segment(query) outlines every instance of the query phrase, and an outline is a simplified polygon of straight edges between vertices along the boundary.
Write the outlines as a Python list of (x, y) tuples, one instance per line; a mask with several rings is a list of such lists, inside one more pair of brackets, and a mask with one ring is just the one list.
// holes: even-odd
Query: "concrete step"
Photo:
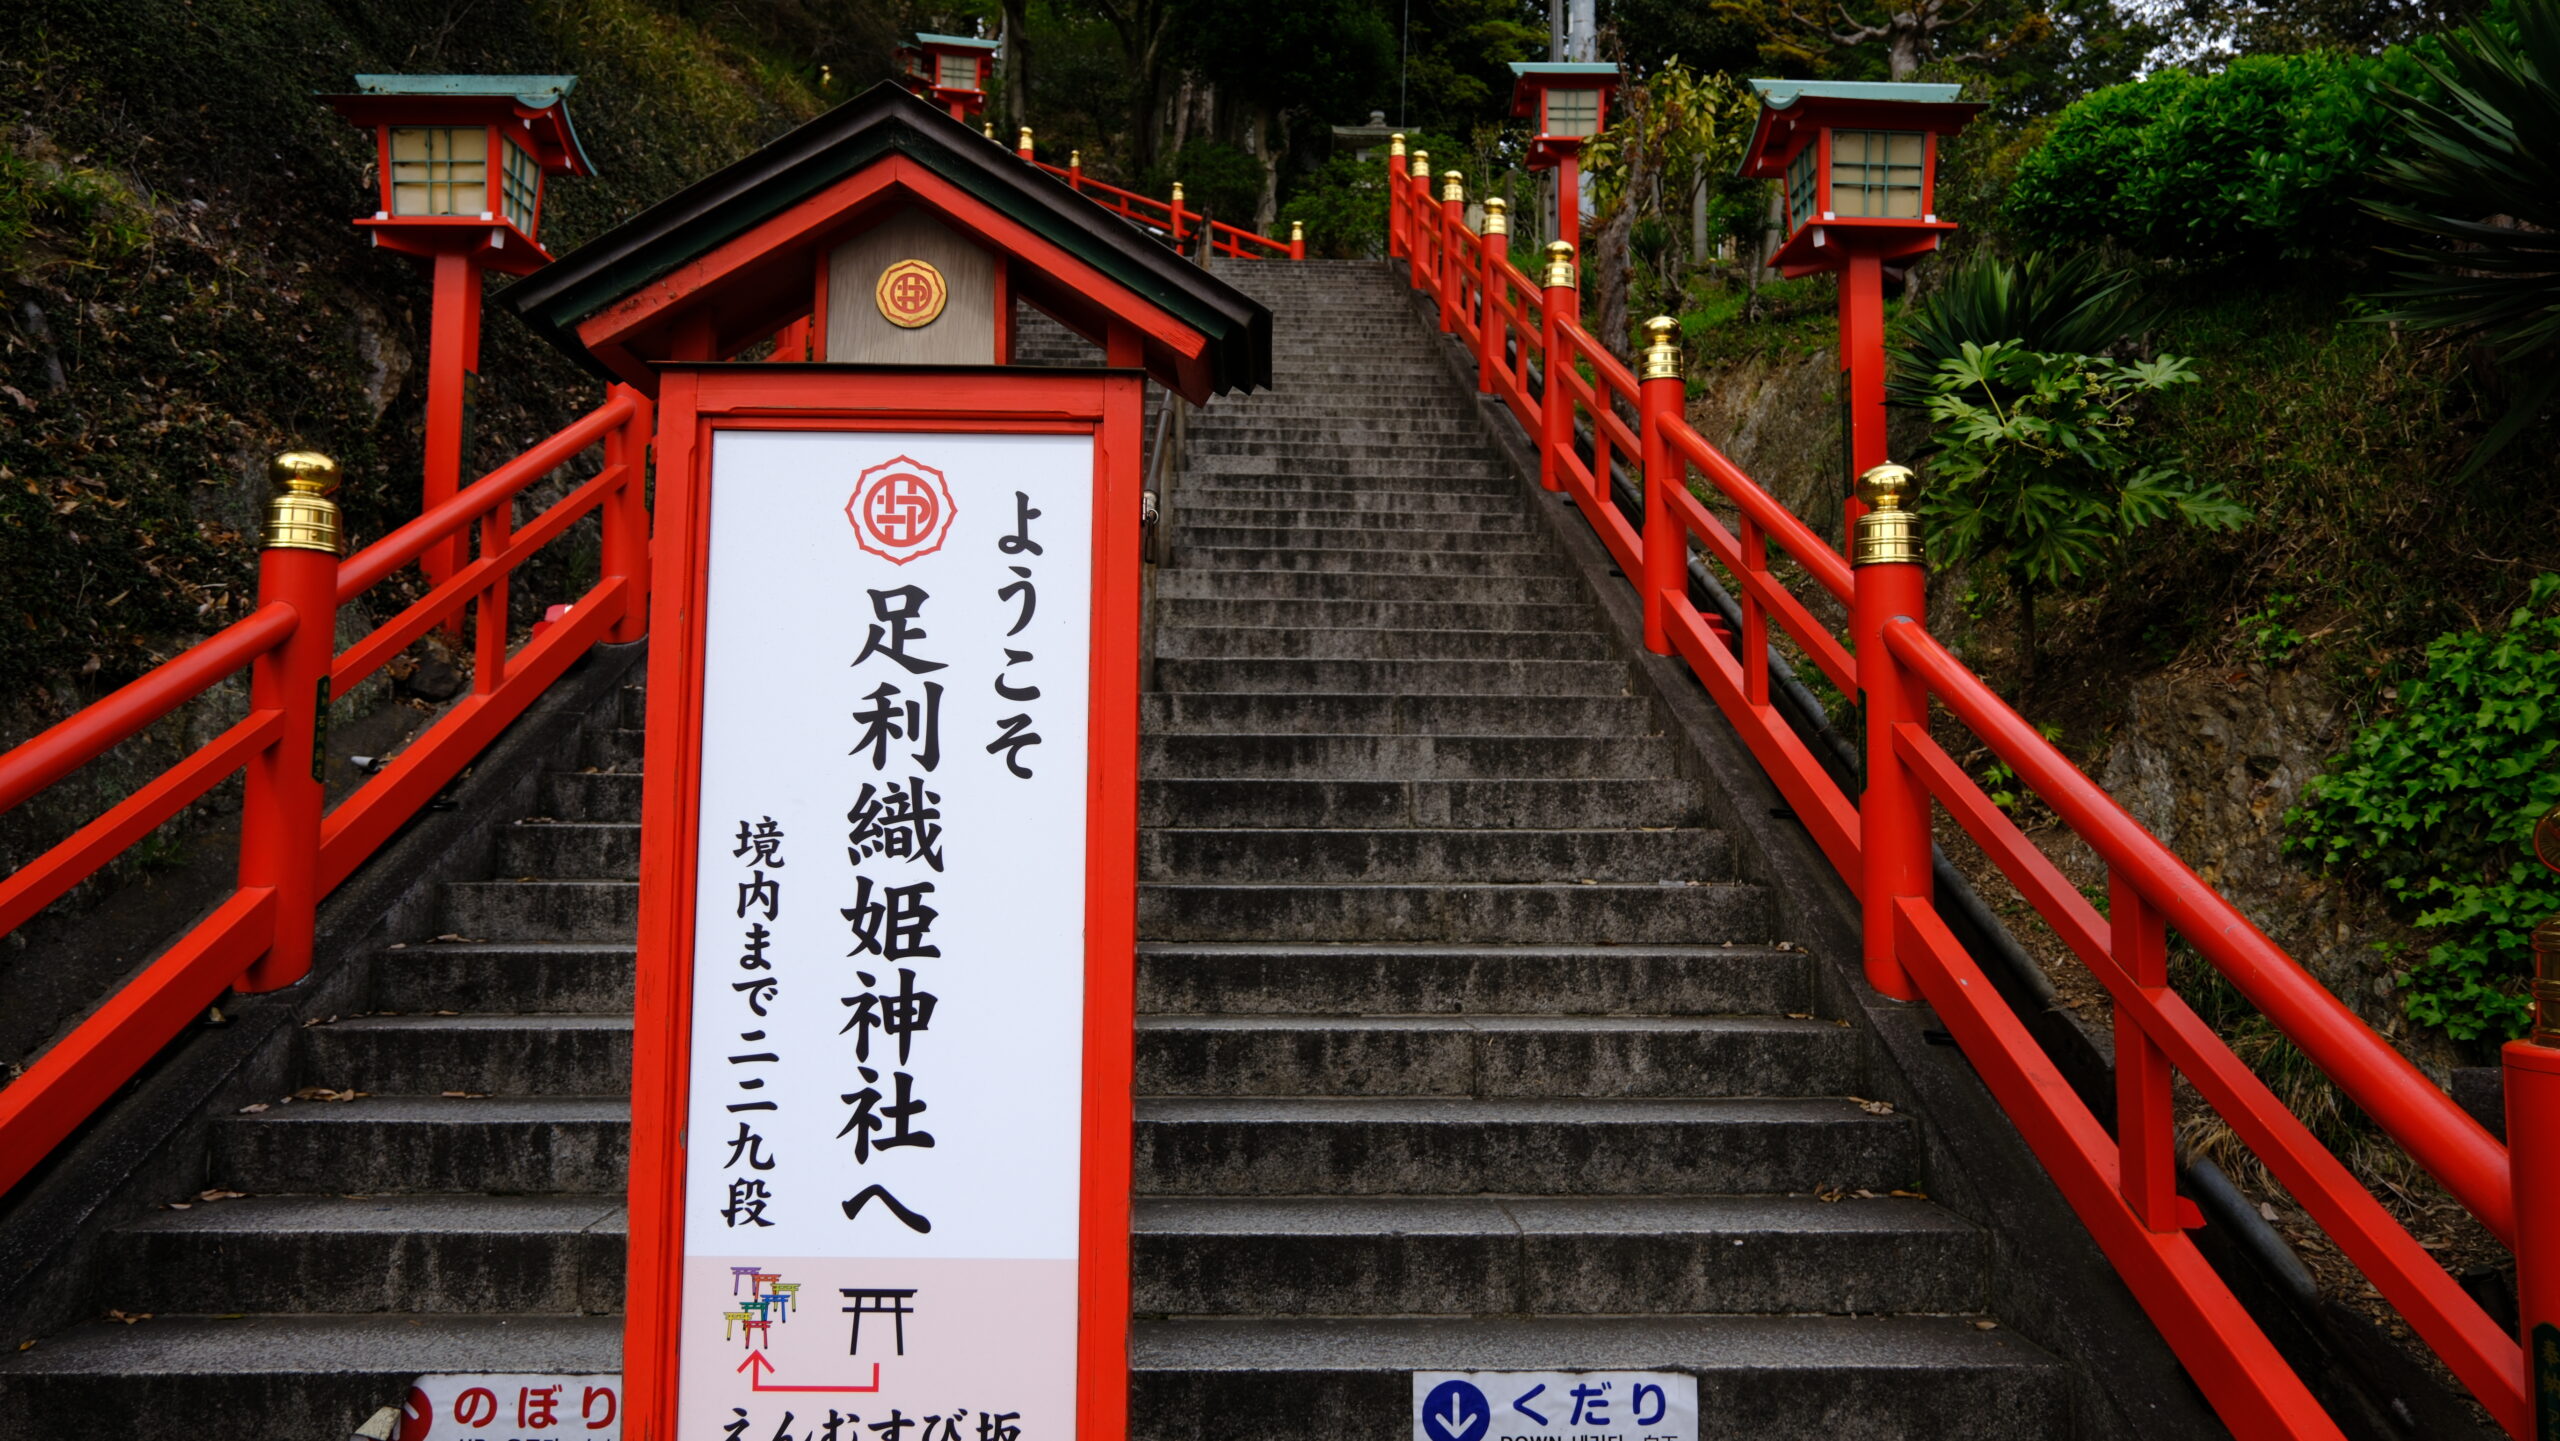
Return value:
[(1269, 734), (1560, 735), (1651, 735), (1659, 732), (1649, 703), (1634, 697), (1174, 693), (1158, 691), (1142, 695), (1141, 729), (1147, 734)]
[(406, 1012), (475, 1011), (564, 1014), (629, 1011), (637, 962), (629, 942), (493, 942), (407, 944), (378, 954), (373, 965), (372, 1002), (380, 1008)]
[(1154, 1199), (1138, 1202), (1133, 1219), (1133, 1304), (1140, 1313), (1203, 1316), (1462, 1316), (1964, 1313), (1984, 1308), (1989, 1251), (1985, 1234), (1927, 1201), (1885, 1198), (1827, 1203), (1801, 1196)]
[(1321, 548), (1285, 543), (1260, 546), (1222, 546), (1206, 544), (1185, 536), (1172, 547), (1172, 563), (1209, 570), (1324, 572), (1366, 572), (1431, 576), (1562, 578), (1566, 573), (1563, 562), (1545, 550), (1486, 551), (1424, 550), (1403, 551), (1373, 548)]
[[(94, 1323), (49, 1338), (35, 1348), (0, 1357), (0, 1441), (59, 1441), (63, 1438), (167, 1434), (178, 1417), (192, 1441), (324, 1441), (346, 1435), (381, 1406), (397, 1404), (420, 1374), (462, 1372), (553, 1374), (617, 1373), (620, 1369), (621, 1317), (522, 1314), (445, 1316), (162, 1314), (137, 1325)], [(579, 1398), (571, 1396), (567, 1414), (576, 1416)]]
[(1663, 829), (1453, 830), (1185, 829), (1159, 827), (1140, 834), (1140, 874), (1144, 879), (1174, 881), (1247, 881), (1279, 875), (1294, 881), (1503, 882), (1582, 880), (1649, 883), (1665, 880), (1729, 879), (1733, 873), (1731, 847), (1723, 832), (1702, 828)]
[(543, 777), (539, 794), (543, 820), (578, 821), (638, 821), (641, 796), (641, 776), (629, 773), (584, 773), (554, 772)]
[(405, 1096), (278, 1105), (263, 1114), (226, 1117), (215, 1126), (210, 1177), (222, 1187), (256, 1194), (322, 1191), (345, 1194), (397, 1193), (620, 1194), (626, 1181), (628, 1098), (556, 1096), (471, 1099)]
[(1427, 885), (1253, 883), (1146, 883), (1139, 888), (1138, 934), (1151, 940), (1198, 940), (1482, 942), (1515, 944), (1568, 943), (1600, 936), (1622, 943), (1691, 943), (1767, 938), (1766, 902), (1758, 887), (1733, 882), (1456, 884)]
[(1298, 441), (1368, 443), (1399, 441), (1409, 444), (1437, 444), (1473, 449), (1483, 446), (1484, 433), (1473, 417), (1460, 412), (1449, 415), (1416, 415), (1404, 409), (1384, 408), (1366, 413), (1347, 413), (1336, 410), (1319, 415), (1303, 406), (1260, 413), (1210, 411), (1192, 425), (1189, 441), (1212, 438), (1229, 443), (1287, 444)]
[(549, 940), (606, 940), (635, 935), (638, 893), (636, 884), (599, 880), (513, 880), (456, 883), (446, 887), (441, 919), (448, 932), (472, 939)]
[(1918, 1137), (1904, 1117), (1871, 1115), (1839, 1099), (1502, 1099), (1378, 1098), (1266, 1099), (1144, 1098), (1138, 1103), (1136, 1186), (1144, 1196), (1615, 1195), (1726, 1193), (1811, 1193), (1820, 1188), (1910, 1190), (1919, 1161)]
[(536, 876), (548, 879), (599, 879), (634, 880), (638, 878), (639, 826), (630, 822), (556, 822), (511, 825), (498, 833), (496, 870), (504, 876)]
[(1183, 547), (1405, 552), (1422, 551), (1434, 554), (1548, 553), (1549, 538), (1525, 530), (1489, 531), (1474, 529), (1427, 528), (1420, 525), (1388, 529), (1367, 526), (1327, 527), (1312, 525), (1259, 526), (1204, 523), (1188, 514), (1179, 519), (1177, 540)]
[(1246, 658), (1242, 659), (1175, 659), (1160, 660), (1155, 667), (1159, 686), (1167, 691), (1236, 693), (1419, 695), (1512, 693), (1530, 696), (1616, 696), (1632, 694), (1626, 665), (1613, 660), (1355, 659)]
[(607, 771), (640, 771), (646, 732), (642, 728), (591, 728), (581, 737), (581, 765)]
[(1650, 738), (1498, 736), (1275, 735), (1265, 736), (1176, 734), (1141, 739), (1141, 776), (1199, 778), (1464, 780), (1552, 778), (1560, 774), (1594, 779), (1677, 775), (1678, 758), (1668, 743)]
[(1158, 659), (1195, 658), (1238, 659), (1248, 658), (1498, 660), (1578, 660), (1607, 658), (1608, 641), (1592, 630), (1476, 630), (1266, 626), (1188, 626), (1166, 623), (1156, 632)]
[(118, 1232), (100, 1288), (117, 1308), (132, 1312), (396, 1312), (421, 1315), (524, 1312), (609, 1315), (622, 1309), (626, 1230), (622, 1197), (441, 1195), (368, 1197), (256, 1196), (157, 1212)]
[[(1145, 1321), (1132, 1330), (1132, 1436), (1150, 1441), (1365, 1441), (1412, 1427), (1411, 1372), (1448, 1370), (1675, 1369), (1698, 1376), (1701, 1441), (2046, 1441), (2072, 1433), (2063, 1369), (2050, 1355), (2007, 1329), (1983, 1331), (1960, 1317), (1793, 1317)], [(1617, 1409), (1607, 1435), (1637, 1435)]]
[(1685, 779), (1438, 781), (1364, 780), (1255, 780), (1251, 779), (1147, 779), (1140, 786), (1140, 825), (1151, 827), (1329, 828), (1449, 827), (1554, 829), (1611, 826), (1698, 826), (1708, 819), (1704, 785)]
[(1497, 946), (1192, 943), (1146, 941), (1139, 947), (1138, 1004), (1143, 1014), (1219, 1016), (1394, 1015), (1796, 1015), (1813, 1010), (1810, 962), (1804, 952), (1756, 945), (1684, 946), (1593, 945)]
[(632, 1027), (629, 1015), (499, 1014), (354, 1016), (301, 1030), (302, 1075), (309, 1083), (376, 1094), (438, 1097), (450, 1092), (505, 1096), (553, 1094), (610, 1095), (628, 1092)]
[(1516, 510), (1436, 510), (1395, 511), (1333, 508), (1254, 506), (1228, 503), (1230, 496), (1205, 493), (1180, 509), (1179, 523), (1186, 528), (1215, 529), (1369, 530), (1517, 534), (1530, 533), (1529, 517)]
[(1212, 627), (1284, 628), (1294, 630), (1386, 629), (1402, 631), (1535, 632), (1572, 632), (1596, 637), (1594, 611), (1580, 604), (1546, 605), (1495, 602), (1341, 601), (1254, 599), (1160, 598), (1156, 608), (1157, 623), (1166, 629)]
[(1561, 575), (1475, 576), (1413, 572), (1172, 568), (1158, 572), (1156, 591), (1158, 598), (1344, 600), (1467, 603), (1589, 604), (1589, 597), (1581, 583)]
[(1266, 483), (1275, 478), (1329, 477), (1347, 481), (1384, 483), (1399, 489), (1479, 489), (1517, 495), (1518, 485), (1495, 459), (1474, 457), (1406, 458), (1390, 464), (1301, 453), (1242, 454), (1213, 452), (1190, 455), (1181, 483), (1185, 489), (1208, 477), (1259, 477)]
[(1375, 512), (1401, 515), (1483, 513), (1522, 515), (1520, 502), (1513, 496), (1487, 491), (1416, 490), (1302, 485), (1221, 485), (1192, 488), (1178, 484), (1173, 493), (1173, 503), (1185, 512), (1206, 506), (1270, 509)]
[(1854, 1091), (1861, 1079), (1854, 1034), (1825, 1021), (1751, 1017), (1381, 1017), (1179, 1016), (1140, 1019), (1136, 1089), (1156, 1096), (1463, 1096), (1535, 1098), (1825, 1095)]
[[(1223, 432), (1193, 435), (1187, 443), (1193, 459), (1263, 455), (1364, 464), (1388, 475), (1407, 464), (1479, 459), (1488, 449), (1481, 435), (1463, 438), (1428, 435), (1409, 437), (1393, 432), (1374, 433), (1374, 437), (1333, 439), (1327, 431), (1303, 432), (1293, 435), (1258, 436)], [(1313, 439), (1310, 434), (1329, 437)]]

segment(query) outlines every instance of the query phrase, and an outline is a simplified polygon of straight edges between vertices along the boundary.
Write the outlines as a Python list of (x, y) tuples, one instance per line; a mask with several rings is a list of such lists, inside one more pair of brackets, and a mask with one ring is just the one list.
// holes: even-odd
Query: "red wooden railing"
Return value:
[[(252, 677), (249, 715), (0, 884), (0, 935), (18, 926), (232, 774), (245, 773), (235, 891), (97, 1010), (50, 1047), (0, 1093), (0, 1193), (15, 1185), (224, 990), (272, 991), (309, 973), (316, 906), (443, 788), (597, 640), (634, 641), (646, 634), (649, 526), (644, 481), (651, 430), (649, 401), (619, 385), (603, 406), (344, 562), (330, 550), (271, 543), (261, 556), (259, 606), (248, 616), (0, 758), (0, 812), (15, 807), (246, 667)], [(432, 630), (463, 623), (467, 610), (475, 654), (472, 690), (334, 808), (326, 808), (317, 745), (327, 706)], [(600, 514), (601, 577), (554, 623), (511, 645), (508, 599), (512, 572), (591, 512)], [(340, 608), (438, 547), (477, 531), (479, 555), (341, 653), (334, 643)], [(525, 524), (516, 524), (516, 497), (600, 441), (603, 467)]]
[(1170, 200), (1159, 200), (1087, 177), (1079, 164), (1060, 166), (1037, 160), (1026, 142), (1015, 153), (1027, 163), (1058, 178), (1106, 209), (1157, 235), (1165, 237), (1178, 249), (1193, 239), (1204, 238), (1212, 253), (1239, 258), (1303, 260), (1303, 235), (1293, 223), (1293, 238), (1285, 242), (1212, 219), (1185, 203), (1178, 183)]
[[(1537, 447), (1542, 485), (1569, 496), (1641, 596), (1648, 649), (1685, 660), (1860, 902), (1867, 978), (1888, 996), (1930, 1004), (2227, 1425), (2240, 1437), (2336, 1438), (2342, 1433), (2186, 1235), (2202, 1218), (2175, 1190), (2173, 1078), (2184, 1076), (2511, 1436), (2533, 1435), (2526, 1348), (2492, 1319), (2276, 1097), (2167, 983), (2167, 937), (2179, 935), (2519, 1259), (2525, 1325), (2560, 1313), (2560, 1193), (2524, 1191), (2555, 1166), (2525, 1165), (2066, 759), (1926, 630), (1922, 566), (1883, 542), (1854, 567), (1688, 425), (1670, 321), (1657, 321), (1642, 381), (1582, 327), (1570, 246), (1551, 245), (1534, 318), (1505, 235), (1470, 232), (1454, 185), (1442, 194), (1391, 156), (1389, 253), (1477, 360), (1479, 391), (1500, 399)], [(1939, 917), (1930, 880), (1932, 801), (1964, 830), (2108, 991), (2115, 1005), (2117, 1124), (2111, 1136)], [(1931, 702), (2012, 770), (2109, 868), (2105, 913), (2082, 895), (1931, 735)], [(1771, 698), (1772, 625), (1865, 714), (1867, 775), (1855, 796), (1836, 783)], [(2509, 1049), (2511, 1142), (2560, 1148), (2560, 1136), (2513, 1130), (2547, 1108), (2560, 1068), (2523, 1043)], [(1741, 613), (1738, 635), (1691, 601), (1692, 555), (1721, 571)], [(1772, 566), (1786, 559), (1851, 617), (1847, 635), (1835, 634)], [(1868, 498), (1901, 524), (1899, 471), (1870, 472)], [(1621, 511), (1612, 476), (1619, 461), (1641, 478), (1640, 522)]]

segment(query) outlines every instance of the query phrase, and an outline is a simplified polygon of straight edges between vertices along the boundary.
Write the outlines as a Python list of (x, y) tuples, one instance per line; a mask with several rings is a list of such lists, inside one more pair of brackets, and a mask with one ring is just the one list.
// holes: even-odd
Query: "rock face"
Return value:
[[(2252, 667), (2168, 672), (2138, 681), (2127, 695), (2125, 716), (2098, 780), (2120, 803), (2255, 923), (2369, 1021), (2405, 1048), (2422, 1041), (2405, 1023), (2390, 976), (2410, 942), (2409, 932), (2283, 850), (2285, 815), (2347, 737), (2351, 726), (2338, 696), (2312, 673), (2302, 669)], [(2421, 1063), (2449, 1063), (2453, 1057), (2420, 1054)]]

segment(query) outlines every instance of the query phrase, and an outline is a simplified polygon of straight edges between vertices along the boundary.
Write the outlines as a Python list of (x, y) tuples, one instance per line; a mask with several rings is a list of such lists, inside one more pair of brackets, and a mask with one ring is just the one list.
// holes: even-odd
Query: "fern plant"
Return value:
[(2168, 519), (2207, 530), (2235, 530), (2251, 514), (2215, 484), (2199, 483), (2149, 456), (2136, 433), (2141, 399), (2198, 379), (2184, 358), (2166, 355), (2140, 362), (2031, 350), (2012, 340), (1984, 346), (1964, 340), (1957, 355), (1938, 367), (1928, 408), (1941, 446), (1920, 503), (1935, 564), (1990, 563), (2006, 574), (2016, 599), (2027, 684), (2032, 689), (2039, 665), (2035, 607), (2038, 594), (2077, 582), (2135, 531)]
[(1960, 357), (1965, 342), (1986, 346), (2014, 340), (2029, 352), (2099, 355), (2150, 324), (2153, 311), (2141, 301), (2136, 272), (2107, 265), (2096, 252), (2031, 252), (2013, 261), (1988, 250), (1977, 250), (1946, 274), (1940, 286), (1910, 308), (1897, 326), (1897, 342), (1889, 357), (1888, 394), (1895, 403), (1923, 409), (1937, 392), (1935, 381), (1945, 364)]

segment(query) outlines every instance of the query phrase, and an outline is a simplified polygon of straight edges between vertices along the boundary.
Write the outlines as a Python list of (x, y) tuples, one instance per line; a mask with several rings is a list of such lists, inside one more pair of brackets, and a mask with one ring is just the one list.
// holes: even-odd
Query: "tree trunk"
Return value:
[(1029, 123), (1029, 47), (1026, 22), (1027, 0), (1003, 0), (1003, 70), (1008, 128), (1016, 132)]
[(1598, 271), (1592, 332), (1614, 355), (1633, 364), (1633, 350), (1629, 336), (1629, 307), (1633, 273), (1630, 239), (1636, 211), (1652, 187), (1653, 168), (1645, 136), (1643, 92), (1639, 88), (1630, 95), (1627, 111), (1629, 139), (1620, 156), (1626, 171), (1618, 205), (1586, 247), (1586, 263)]
[(1916, 74), (1929, 49), (1928, 22), (1922, 10), (1916, 7), (1912, 10), (1892, 13), (1889, 19), (1888, 58), (1890, 80), (1897, 82), (1907, 81)]
[(1278, 137), (1286, 131), (1286, 112), (1276, 115), (1267, 103), (1255, 105), (1253, 112), (1257, 155), (1262, 171), (1262, 182), (1256, 205), (1253, 227), (1257, 233), (1268, 235), (1272, 232), (1277, 216), (1277, 183), (1279, 168)]

